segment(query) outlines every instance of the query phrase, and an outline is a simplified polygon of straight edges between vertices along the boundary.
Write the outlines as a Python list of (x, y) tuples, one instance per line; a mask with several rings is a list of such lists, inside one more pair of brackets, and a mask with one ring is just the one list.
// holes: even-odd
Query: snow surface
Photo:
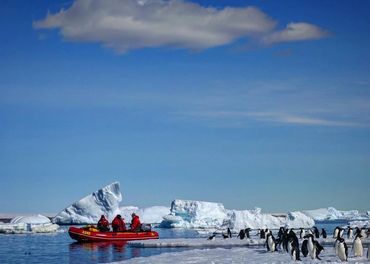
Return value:
[(144, 208), (140, 208), (133, 206), (128, 206), (120, 208), (121, 214), (125, 219), (126, 223), (131, 220), (131, 214), (134, 213), (138, 215), (139, 216), (142, 223), (158, 224), (162, 222), (163, 221), (163, 217), (169, 214), (170, 212), (170, 207), (160, 206), (155, 206)]
[[(254, 263), (298, 263), (291, 260), (291, 258), (289, 254), (281, 252), (266, 252), (266, 248), (251, 248), (240, 247), (228, 249), (223, 248), (205, 249), (195, 249), (172, 253), (165, 253), (148, 257), (142, 257), (134, 258), (120, 262), (116, 262), (114, 263), (135, 264), (145, 264), (149, 263), (154, 264), (170, 264), (174, 263), (183, 264), (191, 264), (195, 263), (202, 264), (218, 264), (231, 263), (235, 264)], [(302, 263), (342, 263), (335, 254), (333, 247), (325, 247), (325, 250), (320, 255), (323, 261), (314, 260), (314, 261), (307, 257), (307, 258), (302, 257)], [(347, 264), (348, 263), (368, 263), (365, 257), (359, 258), (349, 257)]]
[(102, 214), (103, 215), (107, 216), (110, 221), (118, 214), (120, 213), (119, 204), (122, 200), (122, 196), (120, 190), (120, 186), (118, 182), (113, 183), (108, 185), (74, 203), (63, 210), (59, 214), (53, 218), (53, 223), (64, 224), (92, 224), (97, 223)]
[(228, 227), (235, 230), (239, 230), (248, 227), (253, 229), (264, 228), (276, 229), (282, 226), (293, 228), (297, 228), (301, 227), (306, 228), (314, 226), (314, 220), (301, 212), (290, 212), (282, 216), (277, 216), (270, 214), (263, 214), (261, 208), (256, 208), (252, 210), (228, 210), (224, 208), (223, 204), (219, 203), (185, 200), (174, 200), (171, 205), (171, 214), (165, 217), (161, 224), (161, 227), (187, 228), (196, 228), (211, 229)]
[(58, 229), (60, 227), (56, 224), (51, 223), (50, 219), (45, 216), (38, 214), (40, 215), (26, 216), (18, 216), (11, 219), (10, 223), (0, 223), (0, 233), (43, 233), (56, 232)]
[[(224, 239), (219, 234), (214, 240), (209, 240), (206, 238), (181, 238), (159, 239), (153, 240), (131, 241), (127, 242), (130, 246), (142, 248), (204, 248), (227, 247), (227, 248), (234, 247), (243, 247), (260, 246), (264, 246), (267, 240), (256, 237), (249, 239), (244, 239), (242, 240), (236, 237)], [(316, 239), (321, 245), (326, 246), (334, 246), (334, 244), (336, 239), (332, 238), (325, 238), (327, 239), (319, 238), (321, 239)], [(363, 246), (370, 245), (370, 239), (362, 239)], [(345, 239), (346, 244), (349, 246), (353, 244), (353, 239)]]
[(361, 213), (357, 210), (343, 211), (338, 210), (332, 207), (327, 207), (329, 208), (323, 208), (312, 210), (308, 210), (302, 211), (304, 214), (312, 218), (316, 221), (331, 220), (363, 220), (370, 219), (370, 214), (367, 213), (369, 212)]

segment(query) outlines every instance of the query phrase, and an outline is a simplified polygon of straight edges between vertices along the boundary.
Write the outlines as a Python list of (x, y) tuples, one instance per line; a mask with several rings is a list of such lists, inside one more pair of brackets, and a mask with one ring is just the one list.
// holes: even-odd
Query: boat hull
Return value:
[(124, 241), (139, 240), (158, 239), (159, 237), (158, 233), (154, 231), (140, 231), (136, 232), (132, 231), (116, 232), (103, 232), (87, 230), (83, 228), (70, 227), (68, 231), (71, 238), (80, 242), (91, 242), (114, 241)]

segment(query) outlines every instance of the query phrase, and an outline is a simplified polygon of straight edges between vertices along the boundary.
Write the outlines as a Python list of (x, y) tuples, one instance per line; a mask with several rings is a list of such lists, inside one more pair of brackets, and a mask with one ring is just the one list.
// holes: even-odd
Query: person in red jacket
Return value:
[(139, 216), (134, 213), (132, 213), (131, 228), (132, 231), (139, 231), (140, 229), (141, 223), (139, 217)]
[(122, 218), (120, 214), (118, 214), (113, 220), (111, 226), (112, 224), (112, 228), (114, 232), (116, 232), (125, 231), (126, 229), (125, 223), (123, 218)]
[(97, 227), (101, 232), (105, 232), (110, 230), (109, 227), (109, 223), (107, 219), (106, 219), (104, 215), (101, 215), (101, 217), (99, 221), (98, 222)]

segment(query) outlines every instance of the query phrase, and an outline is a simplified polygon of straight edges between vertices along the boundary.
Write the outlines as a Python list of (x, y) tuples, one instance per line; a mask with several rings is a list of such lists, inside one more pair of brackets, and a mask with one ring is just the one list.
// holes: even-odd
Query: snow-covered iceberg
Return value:
[(329, 208), (323, 208), (312, 210), (308, 210), (302, 211), (304, 214), (312, 218), (316, 221), (335, 220), (363, 220), (370, 219), (370, 216), (366, 213), (368, 212), (362, 213), (361, 213), (357, 210), (341, 211), (336, 209), (332, 207), (327, 207)]
[(127, 222), (131, 220), (131, 214), (133, 213), (137, 214), (140, 218), (141, 222), (145, 223), (156, 224), (161, 223), (163, 219), (163, 217), (169, 214), (170, 212), (170, 207), (160, 206), (155, 206), (144, 208), (140, 208), (133, 206), (128, 206), (120, 208), (121, 214), (125, 219), (126, 221)]
[(59, 227), (57, 224), (53, 224), (50, 219), (45, 216), (41, 215), (34, 215), (30, 216), (18, 216), (11, 219), (10, 223), (0, 223), (0, 233), (48, 233), (57, 231)]
[(171, 207), (171, 213), (167, 216), (165, 216), (161, 224), (161, 227), (178, 228), (198, 228), (211, 229), (224, 228), (228, 227), (235, 230), (243, 229), (247, 227), (254, 229), (261, 228), (267, 228), (274, 229), (282, 226), (294, 228), (308, 228), (314, 226), (314, 220), (311, 218), (299, 212), (290, 212), (285, 215), (281, 215), (263, 214), (260, 208), (256, 208), (252, 210), (228, 210), (224, 208), (223, 204), (217, 203), (199, 201), (179, 200), (173, 200)]
[(74, 203), (63, 210), (53, 218), (53, 222), (59, 224), (92, 224), (97, 223), (101, 215), (107, 216), (109, 220), (112, 220), (116, 215), (120, 213), (119, 204), (122, 200), (122, 196), (120, 190), (120, 186), (118, 182), (113, 183), (108, 185)]

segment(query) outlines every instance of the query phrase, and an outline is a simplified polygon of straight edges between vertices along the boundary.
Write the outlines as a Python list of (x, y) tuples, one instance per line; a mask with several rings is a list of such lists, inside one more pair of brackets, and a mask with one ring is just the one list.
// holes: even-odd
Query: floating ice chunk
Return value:
[(353, 227), (366, 228), (370, 228), (370, 222), (369, 220), (367, 221), (350, 221), (349, 224), (352, 228)]
[(64, 209), (58, 215), (53, 218), (53, 223), (64, 224), (92, 224), (97, 223), (101, 215), (107, 216), (109, 220), (112, 220), (116, 215), (120, 213), (119, 206), (119, 202), (123, 199), (120, 191), (120, 187), (118, 182), (114, 182), (85, 197)]
[(302, 211), (303, 213), (317, 221), (330, 220), (362, 220), (369, 219), (370, 215), (367, 213), (361, 213), (357, 210), (343, 211), (338, 210), (332, 207), (327, 207), (329, 208), (323, 208), (312, 210), (308, 210)]
[(18, 216), (11, 219), (10, 223), (6, 224), (0, 224), (0, 233), (47, 233), (54, 232), (58, 230), (59, 226), (56, 224), (51, 223), (50, 219), (42, 215), (35, 215), (33, 216)]

